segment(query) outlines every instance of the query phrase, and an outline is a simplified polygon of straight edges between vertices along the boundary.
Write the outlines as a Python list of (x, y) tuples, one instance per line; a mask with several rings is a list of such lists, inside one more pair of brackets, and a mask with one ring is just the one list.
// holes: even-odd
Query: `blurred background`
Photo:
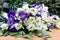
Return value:
[(60, 16), (60, 0), (0, 0), (0, 13), (2, 9), (3, 11), (7, 12), (11, 9), (15, 9), (14, 10), (18, 8), (19, 7), (21, 7), (24, 1), (29, 3), (30, 4), (34, 4), (34, 3), (38, 4), (42, 4), (43, 3), (47, 6), (49, 7), (49, 11), (51, 15), (54, 15), (55, 14)]

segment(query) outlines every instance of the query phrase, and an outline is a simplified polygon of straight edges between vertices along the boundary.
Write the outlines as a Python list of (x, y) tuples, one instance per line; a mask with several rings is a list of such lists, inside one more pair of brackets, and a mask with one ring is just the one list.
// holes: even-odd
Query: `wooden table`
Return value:
[[(49, 40), (60, 40), (60, 29), (54, 29), (52, 30), (54, 31), (48, 33), (51, 35), (51, 38), (47, 39)], [(7, 37), (2, 36), (1, 35), (0, 40), (28, 40), (30, 39), (21, 38), (17, 38), (10, 36), (5, 36)], [(33, 40), (43, 40), (43, 38), (40, 38), (36, 36), (35, 37), (34, 35)]]

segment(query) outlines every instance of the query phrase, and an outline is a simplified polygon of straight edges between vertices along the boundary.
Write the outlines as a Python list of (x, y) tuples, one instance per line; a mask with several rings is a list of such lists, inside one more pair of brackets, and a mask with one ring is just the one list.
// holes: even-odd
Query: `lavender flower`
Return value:
[(14, 16), (11, 16), (9, 17), (7, 22), (9, 26), (11, 26), (15, 23), (15, 19)]
[(54, 24), (52, 23), (51, 22), (49, 28), (52, 29), (54, 28)]
[(32, 4), (33, 9), (36, 5), (37, 4)]
[(50, 17), (50, 13), (48, 11), (47, 13), (47, 17)]
[(13, 16), (15, 16), (16, 12), (14, 10), (10, 10), (8, 14), (8, 17)]
[[(47, 17), (51, 16), (50, 15), (48, 11), (48, 6), (47, 8), (44, 4), (40, 5), (42, 4), (39, 5), (33, 4), (32, 7), (37, 9), (38, 11), (37, 17), (38, 16), (40, 16), (41, 17), (43, 12), (46, 12), (47, 13)], [(45, 9), (46, 9), (46, 10), (45, 11)]]
[(13, 24), (14, 25), (16, 22), (17, 24), (17, 20), (15, 20), (15, 16), (16, 12), (14, 10), (10, 10), (8, 14), (8, 19), (7, 23), (9, 26), (9, 30), (12, 31), (19, 31), (17, 30), (15, 29), (17, 28), (11, 28)]
[(8, 22), (9, 26), (13, 25), (15, 21), (15, 17), (14, 17), (16, 12), (14, 10), (10, 10), (8, 14), (8, 19), (7, 24)]
[(35, 8), (39, 11), (40, 11), (41, 14), (43, 10), (43, 6), (42, 5), (37, 5)]
[(24, 11), (20, 11), (19, 14), (18, 14), (21, 20), (23, 20), (29, 15)]

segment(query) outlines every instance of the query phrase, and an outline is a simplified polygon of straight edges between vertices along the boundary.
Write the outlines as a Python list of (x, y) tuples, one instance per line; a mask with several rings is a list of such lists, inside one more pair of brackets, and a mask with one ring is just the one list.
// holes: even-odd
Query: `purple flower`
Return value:
[(14, 10), (10, 10), (8, 14), (8, 19), (7, 23), (9, 26), (9, 30), (12, 31), (19, 31), (15, 28), (11, 28), (13, 24), (17, 23), (18, 21), (19, 20), (15, 20), (15, 16), (16, 12)]
[(41, 13), (43, 8), (43, 7), (40, 3), (40, 5), (33, 4), (32, 7), (38, 9)]
[(18, 20), (15, 20), (14, 16), (10, 16), (8, 19), (7, 23), (9, 26), (9, 30), (12, 31), (18, 31), (15, 27), (11, 28), (15, 23), (18, 23)]
[(41, 6), (42, 5), (37, 5), (36, 7), (38, 10)]
[(43, 8), (42, 6), (43, 5), (38, 5), (37, 8), (41, 13)]
[(52, 22), (49, 27), (51, 29), (55, 28), (54, 27), (54, 24)]
[(14, 16), (11, 16), (9, 17), (7, 22), (9, 26), (11, 26), (15, 23), (15, 19)]
[(20, 11), (19, 14), (18, 14), (21, 20), (23, 20), (29, 15), (24, 11)]
[(47, 17), (50, 17), (50, 13), (48, 11), (47, 13)]
[(8, 17), (13, 16), (15, 16), (16, 12), (14, 10), (10, 10), (8, 14)]
[(9, 26), (12, 26), (15, 22), (15, 13), (17, 13), (13, 10), (10, 10), (8, 14), (8, 19), (7, 24), (8, 22)]
[(15, 28), (11, 28), (8, 30), (15, 32), (19, 31), (14, 27)]
[(32, 4), (33, 9), (35, 6), (36, 8), (36, 4)]

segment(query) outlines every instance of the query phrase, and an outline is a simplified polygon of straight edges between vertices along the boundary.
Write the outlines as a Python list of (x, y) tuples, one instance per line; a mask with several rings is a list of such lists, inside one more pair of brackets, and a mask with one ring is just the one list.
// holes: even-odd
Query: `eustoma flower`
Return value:
[(53, 29), (55, 25), (52, 23), (50, 23), (49, 28), (49, 29)]
[(30, 14), (30, 9), (28, 5), (30, 4), (25, 3), (27, 4), (23, 4), (22, 9), (29, 14)]
[(29, 24), (26, 28), (30, 31), (36, 30), (35, 29), (35, 25), (33, 24)]
[(37, 10), (37, 14), (36, 12), (35, 15), (38, 14), (38, 16), (41, 16), (41, 14), (43, 7), (41, 5), (33, 4), (32, 7), (33, 8)]
[(11, 26), (15, 23), (15, 19), (14, 16), (15, 18), (15, 13), (17, 13), (13, 10), (10, 10), (8, 14), (8, 19), (7, 24), (8, 22), (9, 26)]
[(55, 20), (59, 19), (59, 16), (55, 15), (52, 15), (54, 16), (50, 16)]
[(40, 25), (41, 21), (42, 23), (41, 17), (36, 17), (35, 21), (36, 25)]
[(14, 10), (10, 10), (8, 14), (8, 17), (13, 16), (15, 16), (16, 12)]
[(56, 28), (60, 28), (60, 18), (55, 21)]
[(19, 15), (20, 19), (24, 20), (28, 15), (25, 11), (20, 11), (18, 15)]
[(15, 22), (15, 18), (12, 16), (11, 15), (9, 19), (8, 17), (8, 22), (6, 22), (10, 25), (8, 26), (12, 26)]
[(30, 8), (30, 12), (34, 17), (36, 15), (38, 11), (36, 11), (38, 10), (34, 8)]
[(51, 16), (50, 15), (48, 11), (48, 6), (47, 8), (44, 4), (36, 5), (38, 4), (34, 4), (33, 3), (32, 8), (34, 8), (38, 10), (38, 14), (37, 12), (38, 16), (42, 17), (40, 16), (42, 16), (42, 13), (46, 14), (47, 17)]
[(20, 9), (17, 9), (17, 13), (20, 19), (23, 20), (28, 16), (27, 12), (26, 12), (22, 9), (18, 8)]
[(12, 25), (10, 29), (11, 31), (14, 30), (12, 31), (17, 31), (22, 28), (22, 23), (21, 25), (18, 23), (16, 23)]
[(3, 12), (2, 16), (7, 19), (8, 19), (8, 15), (7, 17), (8, 14), (5, 12)]
[[(16, 21), (15, 16), (16, 12), (14, 10), (10, 10), (8, 14), (8, 19), (7, 23), (9, 26), (9, 30), (14, 31), (18, 31), (14, 26), (12, 29), (12, 27), (16, 22), (17, 24), (17, 19)], [(17, 27), (18, 27), (18, 26), (17, 25)]]
[[(37, 18), (33, 17), (29, 17), (29, 18), (25, 20), (26, 25), (25, 23), (27, 29), (31, 31), (36, 30), (47, 30), (47, 28), (48, 30), (47, 25), (45, 25), (43, 21), (42, 22), (41, 17), (35, 17)], [(42, 24), (42, 25), (41, 26), (41, 24)]]
[(54, 23), (56, 28), (60, 28), (60, 20), (59, 16), (55, 15), (52, 16), (53, 20), (53, 24)]
[(35, 6), (36, 8), (36, 4), (32, 4), (33, 9)]
[(2, 30), (7, 30), (8, 28), (8, 24), (5, 24), (5, 23), (1, 25), (0, 28), (2, 28)]

